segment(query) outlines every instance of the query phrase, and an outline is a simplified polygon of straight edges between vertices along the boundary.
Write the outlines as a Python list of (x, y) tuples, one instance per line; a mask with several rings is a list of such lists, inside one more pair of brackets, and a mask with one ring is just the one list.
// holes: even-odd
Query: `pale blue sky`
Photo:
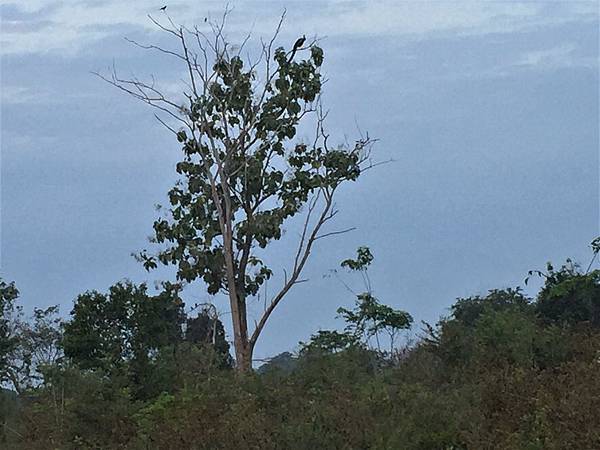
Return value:
[[(383, 165), (340, 193), (338, 227), (357, 226), (355, 232), (320, 243), (306, 271), (309, 282), (299, 285), (275, 313), (257, 349), (257, 358), (291, 349), (319, 328), (336, 327), (335, 310), (354, 301), (338, 281), (324, 276), (359, 245), (370, 245), (376, 258), (371, 275), (380, 300), (408, 311), (418, 320), (435, 321), (457, 297), (487, 292), (491, 288), (522, 285), (527, 270), (571, 256), (585, 264), (589, 259), (588, 243), (598, 234), (598, 137), (598, 2), (297, 2), (235, 2), (229, 28), (232, 41), (251, 28), (256, 36), (268, 36), (285, 5), (289, 14), (280, 43), (289, 45), (301, 34), (322, 36), (326, 59), (325, 105), (331, 110), (329, 127), (335, 137), (354, 137), (358, 126), (379, 139), (375, 152), (380, 159), (395, 158), (394, 164)], [(149, 12), (159, 17), (160, 1), (1, 1), (2, 107), (1, 140), (2, 231), (0, 277), (16, 281), (28, 308), (59, 303), (67, 315), (77, 294), (89, 289), (105, 290), (120, 278), (151, 282), (169, 276), (168, 270), (146, 273), (129, 253), (145, 248), (155, 214), (154, 203), (166, 203), (165, 195), (175, 179), (174, 165), (179, 156), (177, 141), (155, 121), (150, 110), (95, 78), (89, 71), (103, 70), (114, 62), (125, 74), (154, 75), (169, 89), (175, 89), (178, 73), (169, 60), (128, 45), (123, 36), (169, 45), (145, 17)], [(167, 1), (169, 13), (175, 21), (202, 24), (204, 17), (221, 13), (223, 2)], [(287, 262), (288, 240), (276, 244), (271, 261), (276, 269)], [(199, 285), (185, 291), (189, 303), (208, 299)], [(228, 305), (217, 299), (218, 307), (225, 313)], [(359, 279), (344, 278), (357, 287)]]

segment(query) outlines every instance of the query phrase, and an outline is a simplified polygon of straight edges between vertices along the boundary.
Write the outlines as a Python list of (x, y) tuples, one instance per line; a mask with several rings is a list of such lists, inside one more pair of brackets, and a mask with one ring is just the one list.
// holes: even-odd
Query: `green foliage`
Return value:
[[(426, 329), (426, 337), (396, 355), (369, 349), (355, 331), (364, 316), (372, 318), (382, 305), (370, 303), (345, 312), (350, 328), (343, 332), (319, 331), (297, 356), (282, 353), (256, 373), (234, 373), (222, 359), (224, 332), (215, 315), (204, 309), (196, 318), (180, 319), (180, 338), (174, 342), (142, 333), (151, 363), (144, 377), (131, 382), (131, 371), (93, 367), (83, 369), (63, 361), (45, 366), (40, 383), (20, 394), (4, 391), (0, 394), (0, 446), (13, 449), (173, 449), (184, 448), (211, 449), (308, 449), (317, 448), (422, 449), (575, 449), (600, 447), (600, 380), (598, 376), (600, 331), (586, 315), (568, 315), (570, 308), (580, 309), (596, 292), (596, 272), (581, 273), (568, 263), (565, 270), (549, 270), (546, 283), (535, 300), (527, 299), (519, 289), (493, 290), (486, 295), (456, 300), (447, 318)], [(122, 284), (98, 300), (105, 312), (122, 319), (123, 305), (154, 301), (142, 287)], [(56, 346), (56, 324), (52, 310), (38, 310), (25, 330), (39, 330), (30, 336), (46, 336), (38, 342)], [(91, 303), (89, 292), (70, 321), (82, 321)], [(128, 370), (134, 361), (135, 351), (123, 354), (114, 365)], [(114, 333), (107, 333), (107, 349), (114, 348)], [(546, 303), (560, 306), (558, 320)], [(16, 340), (18, 346), (30, 344), (22, 337)], [(135, 314), (142, 306), (126, 309)], [(133, 340), (133, 331), (122, 334)], [(173, 292), (163, 298), (177, 299)], [(162, 325), (152, 330), (171, 329)]]
[[(169, 193), (171, 220), (161, 219), (154, 223), (155, 241), (171, 245), (157, 256), (160, 263), (177, 265), (179, 278), (188, 282), (200, 277), (207, 284), (208, 292), (214, 294), (227, 287), (222, 225), (219, 221), (219, 202), (226, 196), (231, 204), (230, 215), (233, 222), (233, 238), (238, 250), (256, 245), (261, 248), (280, 238), (284, 221), (296, 215), (316, 190), (335, 187), (344, 180), (355, 180), (360, 174), (360, 155), (358, 151), (319, 147), (311, 148), (302, 143), (285, 147), (296, 134), (297, 126), (321, 91), (320, 67), (323, 62), (323, 50), (313, 45), (307, 59), (296, 62), (289, 60), (283, 47), (276, 49), (273, 57), (276, 67), (263, 95), (255, 90), (256, 74), (253, 67), (246, 67), (241, 57), (220, 55), (214, 66), (214, 77), (205, 93), (190, 97), (187, 120), (201, 129), (201, 136), (192, 136), (181, 130), (177, 138), (183, 145), (184, 159), (177, 164), (177, 172), (184, 177)], [(246, 260), (252, 272), (241, 274), (237, 282), (243, 286), (244, 295), (255, 295), (260, 287), (271, 275), (271, 270), (255, 255)], [(142, 254), (147, 269), (156, 266), (155, 257)], [(226, 183), (218, 185), (220, 201), (215, 198), (215, 180), (213, 176)], [(244, 262), (238, 259), (235, 266), (243, 270)], [(232, 192), (222, 192), (225, 185)]]
[(496, 312), (510, 310), (515, 310), (525, 312), (532, 311), (530, 300), (521, 293), (520, 289), (509, 289), (503, 290), (491, 290), (486, 297), (475, 296), (464, 299), (457, 299), (456, 303), (451, 307), (451, 315), (453, 319), (465, 326), (473, 326), (481, 317), (484, 314), (496, 311)]
[(226, 339), (225, 331), (222, 322), (216, 318), (211, 317), (205, 310), (195, 317), (188, 317), (186, 322), (185, 339), (186, 342), (199, 346), (212, 349), (215, 355), (220, 361), (219, 366), (222, 368), (228, 368), (233, 366), (233, 361), (230, 352), (230, 346)]
[(10, 354), (16, 349), (17, 342), (11, 330), (11, 322), (15, 313), (15, 300), (19, 297), (19, 292), (13, 283), (7, 283), (0, 278), (0, 384), (10, 380), (8, 374)]
[(579, 272), (574, 265), (565, 265), (558, 271), (550, 270), (543, 288), (539, 295), (537, 306), (538, 313), (545, 322), (566, 325), (588, 324), (593, 327), (600, 328), (600, 270), (584, 273)]
[(63, 344), (65, 355), (82, 368), (108, 370), (121, 367), (125, 363), (131, 362), (135, 365), (144, 365), (153, 352), (166, 345), (171, 345), (180, 340), (181, 326), (183, 319), (183, 304), (176, 289), (170, 285), (166, 285), (164, 291), (156, 296), (149, 296), (145, 284), (138, 286), (126, 282), (117, 284), (111, 287), (107, 295), (94, 291), (78, 296), (71, 314), (71, 319), (65, 326)]
[(32, 320), (26, 320), (21, 312), (14, 316), (12, 323), (13, 335), (17, 344), (10, 356), (9, 373), (12, 386), (17, 392), (22, 393), (38, 386), (43, 382), (45, 371), (61, 363), (62, 359), (62, 352), (60, 346), (63, 322), (59, 315), (58, 306), (52, 306), (45, 309), (34, 308)]
[(47, 374), (45, 386), (29, 397), (21, 409), (21, 427), (16, 430), (22, 438), (13, 434), (11, 448), (38, 449), (58, 448), (67, 450), (94, 449), (102, 448), (121, 449), (129, 448), (128, 443), (136, 432), (132, 417), (139, 408), (138, 402), (134, 400), (130, 390), (116, 377), (109, 378), (98, 372), (84, 371), (68, 368), (59, 368)]
[(488, 312), (481, 316), (476, 325), (474, 332), (474, 357), (486, 364), (497, 366), (504, 364), (523, 366), (532, 365), (534, 361), (534, 342), (539, 330), (531, 317), (514, 310)]
[(349, 269), (355, 271), (367, 270), (374, 258), (370, 251), (369, 247), (362, 246), (357, 249), (357, 257), (355, 260), (351, 259), (347, 259), (342, 262), (341, 266)]
[(144, 284), (137, 286), (125, 281), (112, 286), (107, 294), (87, 292), (76, 299), (70, 320), (65, 324), (62, 346), (69, 362), (84, 370), (98, 371), (118, 380), (122, 387), (130, 389), (135, 398), (151, 398), (165, 391), (171, 391), (183, 382), (182, 375), (200, 374), (209, 370), (231, 368), (232, 362), (222, 323), (204, 311), (194, 317), (186, 317), (177, 286), (166, 283), (163, 291), (153, 296), (149, 295)]
[(352, 346), (360, 344), (353, 334), (345, 332), (340, 332), (333, 330), (319, 330), (317, 333), (312, 335), (310, 341), (306, 343), (301, 342), (301, 353), (335, 353), (347, 349)]
[(277, 372), (282, 372), (288, 374), (295, 370), (298, 364), (298, 359), (292, 353), (288, 352), (283, 352), (271, 358), (265, 363), (258, 368), (257, 373), (262, 374)]
[(590, 246), (592, 250), (594, 255), (597, 255), (599, 252), (600, 254), (600, 236), (596, 238), (591, 242)]
[(62, 322), (58, 315), (58, 306), (52, 306), (45, 309), (34, 308), (32, 320), (26, 320), (21, 307), (16, 304), (19, 293), (13, 283), (8, 284), (0, 280), (0, 310), (2, 314), (0, 318), (0, 383), (22, 393), (39, 385), (42, 381), (45, 367), (54, 365), (60, 361), (61, 353), (59, 346)]
[(347, 349), (353, 346), (368, 346), (371, 338), (375, 337), (377, 344), (377, 350), (381, 352), (380, 332), (386, 333), (390, 344), (390, 356), (394, 351), (394, 339), (399, 330), (410, 329), (413, 320), (411, 315), (404, 311), (394, 309), (387, 305), (381, 303), (373, 296), (371, 284), (368, 274), (368, 268), (374, 259), (369, 247), (362, 246), (357, 249), (357, 259), (346, 259), (340, 265), (356, 272), (361, 272), (366, 291), (356, 295), (355, 307), (351, 310), (343, 307), (338, 308), (337, 313), (347, 322), (344, 332), (322, 330), (311, 337), (311, 341), (307, 343), (301, 343), (303, 352), (316, 351), (323, 353), (330, 353)]
[(145, 284), (138, 286), (125, 282), (110, 287), (108, 295), (93, 291), (78, 296), (71, 314), (71, 320), (65, 324), (62, 345), (66, 357), (73, 363), (83, 369), (98, 370), (112, 376), (121, 377), (127, 381), (122, 385), (132, 387), (136, 397), (145, 398), (155, 395), (160, 385), (151, 382), (155, 376), (155, 358), (161, 348), (175, 345), (182, 340), (183, 304), (174, 285), (165, 284), (163, 292), (155, 296), (148, 295)]
[(566, 351), (560, 331), (556, 328), (542, 326), (536, 315), (536, 306), (517, 289), (493, 290), (485, 297), (477, 296), (458, 300), (451, 308), (451, 316), (438, 324), (438, 330), (429, 329), (427, 342), (444, 363), (457, 369), (474, 369), (480, 365), (491, 367), (501, 367), (512, 366), (525, 367), (546, 366), (563, 359)]
[(412, 323), (413, 319), (407, 312), (393, 309), (387, 305), (382, 304), (374, 297), (370, 293), (366, 292), (358, 295), (355, 307), (352, 311), (344, 308), (338, 308), (337, 312), (341, 315), (348, 324), (346, 330), (354, 336), (363, 338), (368, 341), (373, 336), (377, 337), (382, 330), (389, 335), (391, 342), (391, 347), (393, 350), (393, 338), (398, 331), (404, 329), (409, 329)]

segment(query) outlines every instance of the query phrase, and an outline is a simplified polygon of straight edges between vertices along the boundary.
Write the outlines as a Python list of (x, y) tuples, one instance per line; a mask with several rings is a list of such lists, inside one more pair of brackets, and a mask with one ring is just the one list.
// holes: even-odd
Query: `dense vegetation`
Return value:
[[(389, 334), (411, 326), (412, 316), (383, 305), (368, 291), (358, 294), (355, 310), (338, 310), (348, 325), (343, 331), (320, 330), (296, 352), (281, 354), (248, 375), (234, 371), (222, 324), (205, 305), (187, 313), (176, 289), (168, 283), (158, 295), (150, 296), (145, 287), (121, 282), (104, 294), (90, 291), (77, 297), (69, 320), (59, 320), (56, 309), (35, 310), (32, 320), (25, 320), (18, 306), (18, 291), (13, 284), (1, 282), (0, 375), (6, 388), (1, 397), (2, 448), (61, 449), (131, 448), (148, 449), (282, 448), (501, 449), (565, 449), (600, 448), (600, 270), (584, 271), (569, 261), (558, 270), (549, 265), (546, 272), (538, 272), (546, 281), (535, 299), (529, 299), (518, 289), (491, 290), (487, 295), (456, 300), (448, 315), (435, 326), (424, 325), (418, 341), (382, 348), (391, 342)], [(373, 257), (363, 247), (356, 260), (345, 260), (345, 266), (364, 274)]]

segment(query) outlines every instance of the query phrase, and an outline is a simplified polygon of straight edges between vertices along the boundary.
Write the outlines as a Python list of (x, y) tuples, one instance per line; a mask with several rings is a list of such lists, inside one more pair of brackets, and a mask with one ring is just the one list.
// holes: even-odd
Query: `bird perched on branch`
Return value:
[(293, 47), (294, 52), (295, 51), (299, 49), (305, 43), (306, 37), (304, 34), (303, 36), (296, 41)]
[(292, 61), (293, 57), (294, 57), (297, 50), (300, 49), (305, 42), (306, 40), (306, 36), (304, 35), (295, 41), (292, 51), (292, 52), (288, 61), (288, 63)]
[(167, 7), (167, 5), (164, 6), (159, 9), (162, 11), (166, 11)]

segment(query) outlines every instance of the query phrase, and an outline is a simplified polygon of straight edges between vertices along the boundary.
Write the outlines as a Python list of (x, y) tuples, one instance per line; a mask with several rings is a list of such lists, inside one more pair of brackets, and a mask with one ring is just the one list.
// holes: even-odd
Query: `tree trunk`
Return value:
[[(220, 219), (220, 225), (223, 235), (223, 248), (226, 267), (226, 276), (231, 310), (234, 335), (234, 346), (236, 358), (236, 370), (241, 373), (248, 372), (252, 369), (251, 356), (251, 352), (249, 344), (247, 324), (246, 308), (244, 290), (243, 284), (239, 285), (238, 280), (245, 280), (245, 273), (236, 273), (236, 265), (234, 261), (233, 238), (233, 230), (231, 212), (231, 200), (228, 195), (224, 195), (223, 200), (225, 204), (224, 209), (219, 207)], [(222, 188), (225, 193), (229, 193), (229, 188), (225, 176), (221, 167), (219, 167)], [(216, 193), (216, 188), (212, 191)]]
[(235, 293), (230, 293), (230, 302), (232, 313), (232, 318), (234, 333), (234, 347), (236, 359), (236, 370), (241, 373), (246, 373), (252, 370), (252, 352), (249, 344), (247, 324), (246, 308), (245, 299), (239, 299)]

